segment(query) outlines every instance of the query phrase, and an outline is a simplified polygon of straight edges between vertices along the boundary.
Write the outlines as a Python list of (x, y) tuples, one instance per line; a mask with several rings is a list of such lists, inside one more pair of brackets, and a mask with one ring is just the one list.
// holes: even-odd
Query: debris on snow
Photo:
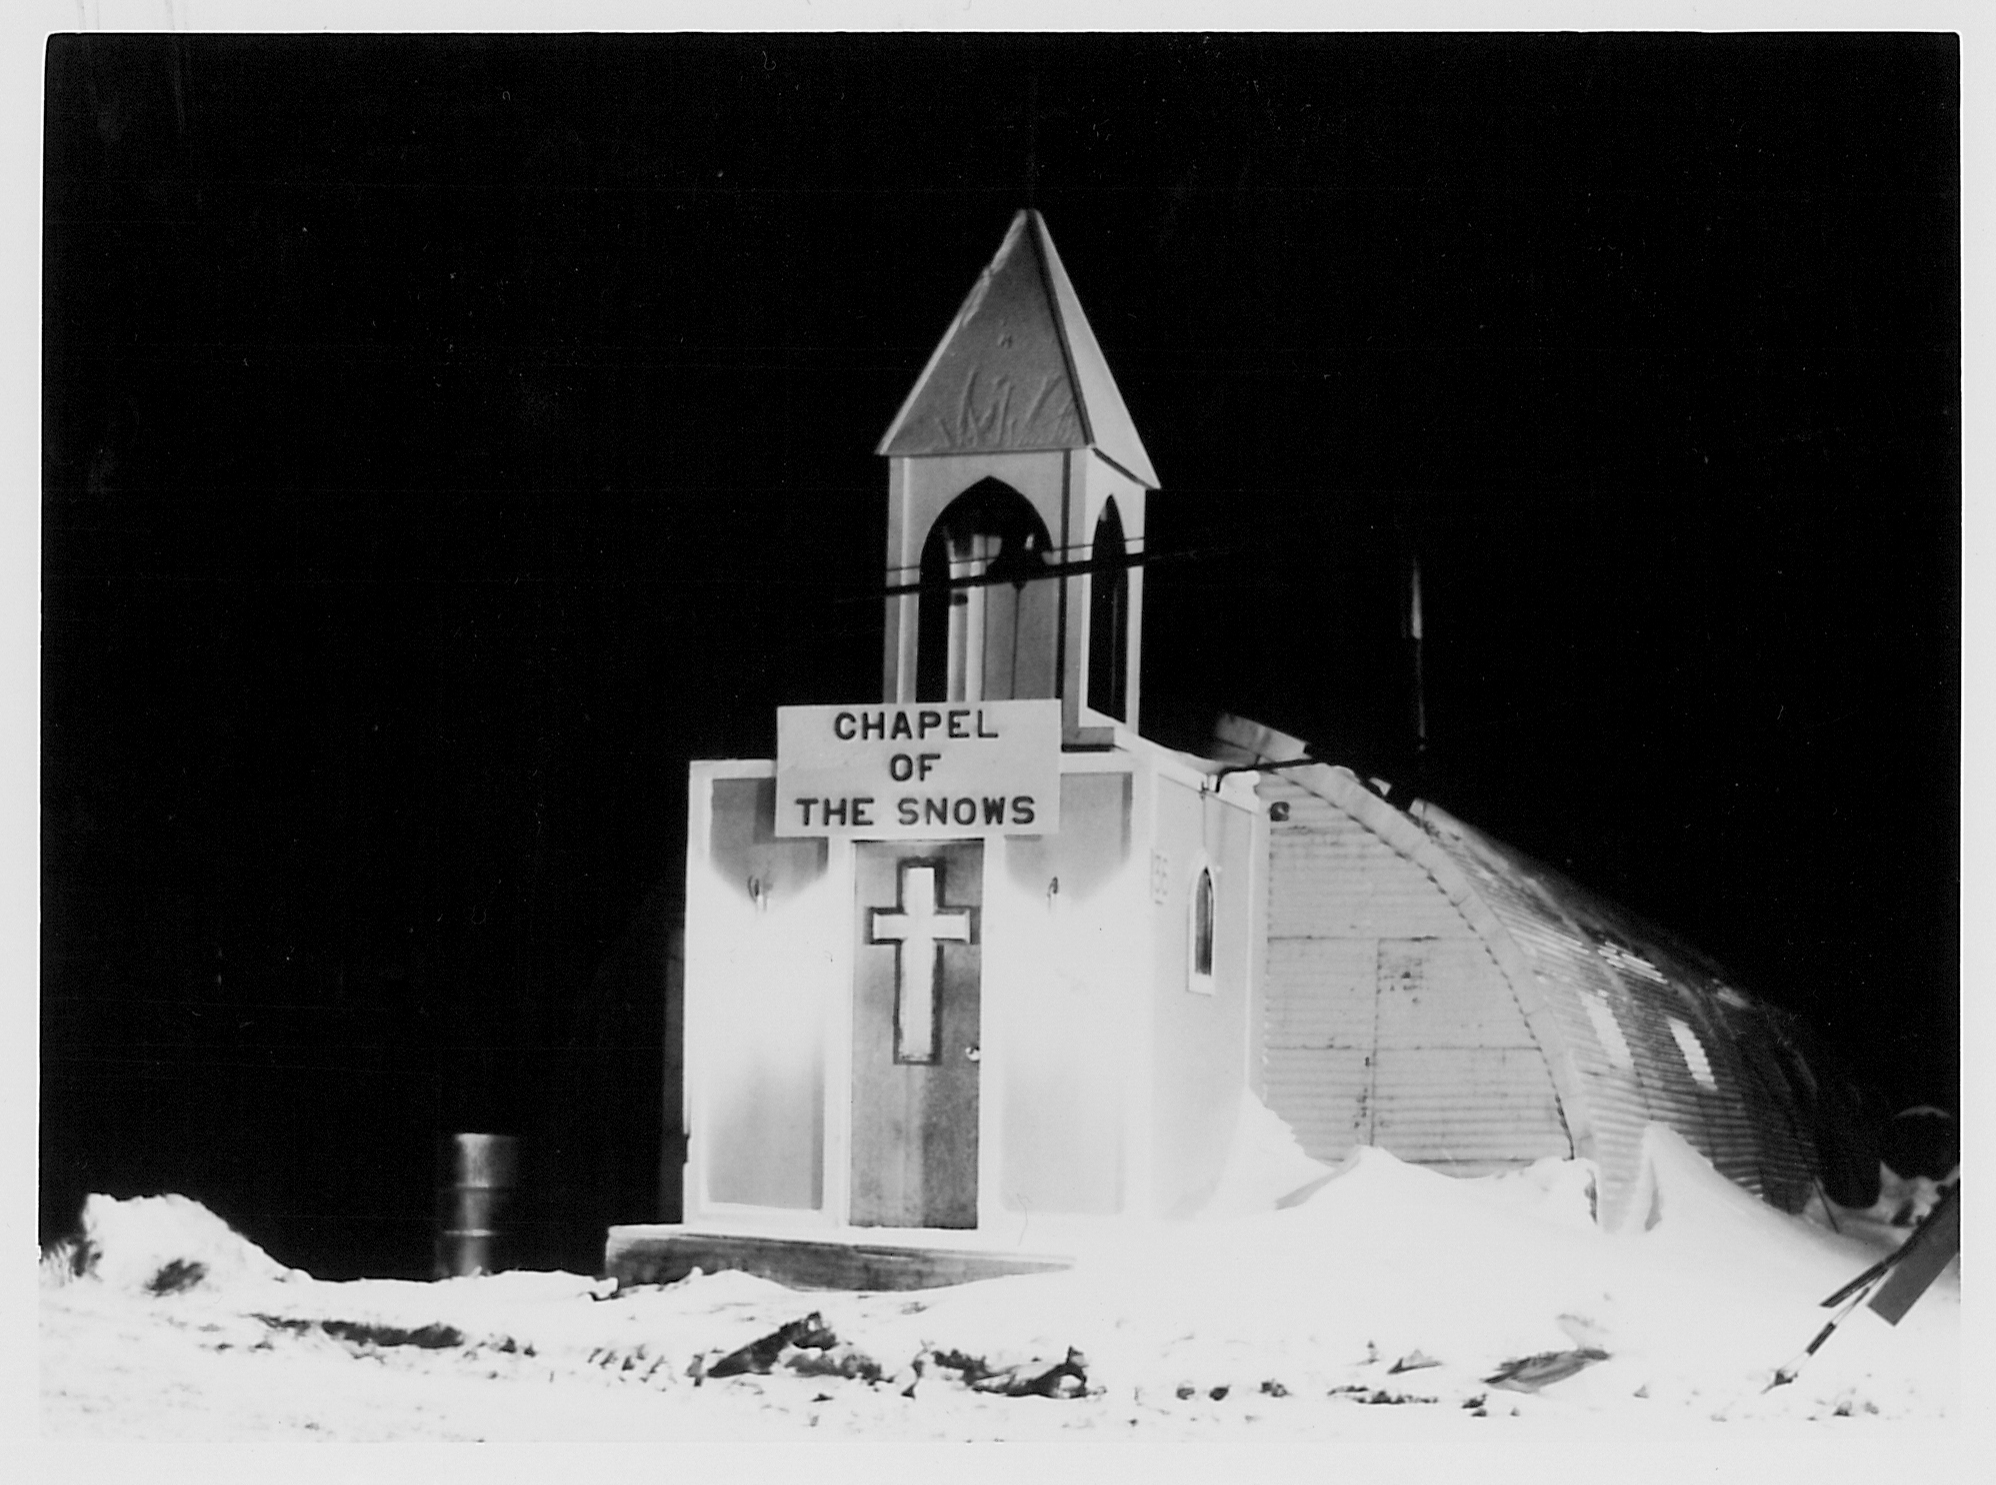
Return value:
[(277, 1330), (304, 1333), (316, 1330), (358, 1348), (371, 1348), (409, 1346), (432, 1350), (457, 1348), (466, 1345), (466, 1337), (454, 1328), (442, 1325), (429, 1325), (414, 1330), (331, 1319), (316, 1321), (255, 1313), (254, 1318)]
[(783, 1358), (783, 1364), (798, 1375), (840, 1377), (874, 1383), (883, 1379), (885, 1372), (881, 1365), (866, 1353), (847, 1343), (838, 1343), (819, 1350), (800, 1350)]
[(1011, 1397), (1079, 1397), (1087, 1391), (1086, 1356), (1070, 1346), (1063, 1361), (1050, 1364), (1037, 1358), (988, 1374), (969, 1383), (973, 1391), (1000, 1394)]
[(174, 1293), (200, 1283), (207, 1275), (206, 1265), (198, 1261), (176, 1259), (170, 1261), (157, 1272), (147, 1286), (148, 1292), (157, 1295)]
[(1533, 1392), (1574, 1375), (1594, 1363), (1608, 1359), (1608, 1353), (1597, 1348), (1584, 1347), (1570, 1350), (1541, 1353), (1504, 1362), (1490, 1375), (1483, 1379), (1486, 1385), (1518, 1391)]
[(837, 1344), (837, 1338), (825, 1327), (822, 1315), (814, 1311), (802, 1319), (787, 1322), (776, 1330), (722, 1357), (704, 1368), (706, 1377), (719, 1378), (747, 1374), (768, 1375), (787, 1350), (799, 1349), (824, 1351)]

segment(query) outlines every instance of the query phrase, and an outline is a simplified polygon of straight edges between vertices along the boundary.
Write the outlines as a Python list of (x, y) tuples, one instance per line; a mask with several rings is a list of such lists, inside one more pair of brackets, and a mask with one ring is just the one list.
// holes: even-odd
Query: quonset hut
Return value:
[(1809, 1070), (1788, 1024), (1691, 949), (1424, 804), (1403, 811), (1292, 739), (1246, 722), (1224, 723), (1214, 759), (1167, 749), (1139, 733), (1145, 508), (1159, 482), (1042, 219), (1020, 212), (879, 446), (890, 471), (880, 697), (778, 709), (776, 757), (693, 764), (687, 849), (683, 1225), (612, 1228), (607, 1267), (626, 1279), (669, 1279), (698, 1266), (747, 1266), (795, 1281), (873, 1286), (971, 1276), (1033, 1245), (1054, 1258), (1106, 1222), (1194, 1216), (1238, 1202), (1247, 1165), (1305, 1174), (1365, 1143), (1452, 1174), (1481, 1174), (1574, 1155), (1598, 1162), (1603, 1220), (1622, 1221), (1639, 1202), (1639, 1130), (1651, 1119), (1673, 1126), (1733, 1179), (1782, 1207), (1800, 1207), (1814, 1180)]
[[(1793, 1017), (1743, 992), (1694, 947), (1421, 800), (1401, 811), (1342, 767), (1306, 763), (1261, 772), (1255, 791), (1270, 815), (1265, 968), (1257, 1004), (1260, 1095), (1317, 1160), (1339, 1160), (1356, 1145), (1378, 1145), (1402, 1159), (1460, 1175), (1488, 1174), (1547, 1156), (1589, 1158), (1599, 1166), (1601, 1219), (1612, 1224), (1632, 1217), (1642, 1125), (1654, 1121), (1672, 1126), (1732, 1180), (1784, 1210), (1800, 1210), (1818, 1183), (1812, 1111), (1821, 1101), (1803, 1030)], [(1304, 743), (1236, 718), (1223, 720), (1217, 750), (1239, 765), (1306, 759)]]

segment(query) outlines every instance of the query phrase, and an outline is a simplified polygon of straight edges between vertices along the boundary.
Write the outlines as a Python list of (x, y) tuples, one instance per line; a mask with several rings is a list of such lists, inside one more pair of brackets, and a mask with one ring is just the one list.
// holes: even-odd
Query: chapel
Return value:
[(1207, 757), (1159, 746), (1140, 733), (1146, 507), (1159, 481), (1041, 216), (1019, 211), (879, 444), (889, 480), (881, 690), (843, 705), (780, 708), (776, 758), (696, 761), (689, 775), (683, 1046), (681, 1222), (612, 1228), (607, 1267), (631, 1280), (737, 1265), (796, 1282), (875, 1287), (939, 1282), (1056, 1264), (1117, 1223), (1178, 1221), (1277, 1205), (1364, 1144), (1457, 1176), (1517, 1169), (1545, 1158), (1592, 1160), (1602, 1222), (1640, 1221), (1639, 1132), (1651, 1120), (1673, 1126), (1730, 1177), (1778, 1206), (1798, 1210), (1816, 1185), (1815, 1082), (1801, 1028), (1688, 945), (1422, 801), (1398, 804), (1297, 739), (1244, 719), (1223, 718)]

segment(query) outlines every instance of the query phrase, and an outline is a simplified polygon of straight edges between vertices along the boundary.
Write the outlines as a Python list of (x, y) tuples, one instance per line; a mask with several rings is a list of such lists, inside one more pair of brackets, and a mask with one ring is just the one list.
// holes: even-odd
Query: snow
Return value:
[[(1626, 1230), (1604, 1233), (1593, 1223), (1591, 1167), (1553, 1160), (1504, 1176), (1457, 1181), (1364, 1148), (1288, 1206), (1140, 1230), (1081, 1255), (1073, 1269), (911, 1293), (807, 1293), (731, 1271), (619, 1292), (613, 1282), (560, 1273), (510, 1273), (452, 1280), (323, 1282), (282, 1266), (195, 1203), (176, 1197), (88, 1203), (81, 1263), (45, 1263), (41, 1294), (43, 1431), (77, 1439), (893, 1440), (1691, 1440), (1711, 1436), (1952, 1437), (1957, 1420), (1960, 1305), (1955, 1265), (1894, 1329), (1860, 1306), (1788, 1386), (1767, 1386), (1831, 1316), (1819, 1301), (1874, 1262), (1904, 1232), (1841, 1234), (1771, 1209), (1717, 1175), (1682, 1139), (1659, 1126), (1646, 1132), (1642, 1197)], [(705, 1376), (717, 1360), (813, 1314), (832, 1335), (764, 1347), (767, 1375)], [(1086, 1389), (1052, 1372), (1072, 1356)]]
[[(260, 1281), (283, 1281), (308, 1278), (301, 1271), (285, 1268), (199, 1203), (178, 1195), (118, 1201), (102, 1195), (89, 1196), (80, 1215), (82, 1259), (92, 1278), (110, 1288), (126, 1292), (168, 1292), (196, 1286), (229, 1287)], [(73, 1248), (61, 1255), (75, 1263)]]
[(1233, 1133), (1214, 1192), (1207, 1198), (1201, 1213), (1207, 1217), (1236, 1216), (1268, 1209), (1327, 1176), (1330, 1169), (1306, 1154), (1291, 1127), (1250, 1091), (1243, 1090)]

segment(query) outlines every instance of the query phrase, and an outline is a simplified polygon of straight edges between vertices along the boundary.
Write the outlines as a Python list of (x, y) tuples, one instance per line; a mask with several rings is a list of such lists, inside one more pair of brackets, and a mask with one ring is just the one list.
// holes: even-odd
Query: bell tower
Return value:
[(887, 702), (1060, 698), (1067, 746), (1107, 746), (1117, 727), (1138, 728), (1145, 501), (1157, 479), (1040, 214), (1022, 209), (969, 294), (878, 447), (890, 470), (883, 690)]

